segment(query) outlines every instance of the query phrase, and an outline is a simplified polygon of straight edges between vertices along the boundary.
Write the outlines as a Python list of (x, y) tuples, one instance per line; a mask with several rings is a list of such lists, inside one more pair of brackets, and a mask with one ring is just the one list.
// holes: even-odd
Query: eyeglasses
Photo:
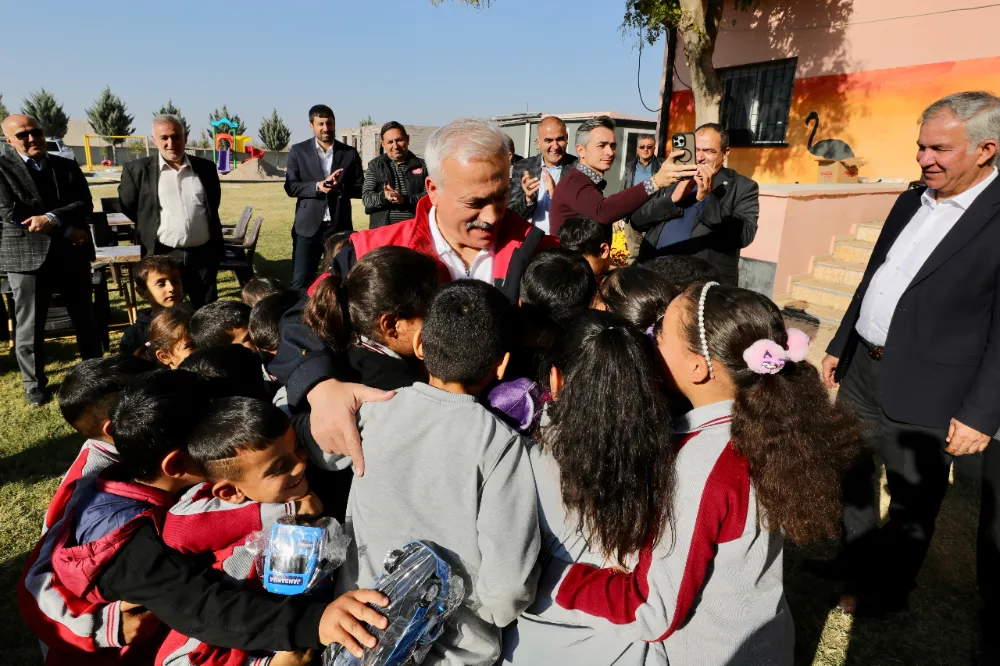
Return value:
[(34, 129), (27, 130), (20, 132), (14, 134), (14, 137), (20, 141), (25, 141), (29, 136), (33, 138), (39, 139), (44, 137), (44, 133), (42, 129), (38, 128), (32, 128)]
[(640, 150), (653, 150), (654, 146), (655, 145), (641, 145), (637, 147)]

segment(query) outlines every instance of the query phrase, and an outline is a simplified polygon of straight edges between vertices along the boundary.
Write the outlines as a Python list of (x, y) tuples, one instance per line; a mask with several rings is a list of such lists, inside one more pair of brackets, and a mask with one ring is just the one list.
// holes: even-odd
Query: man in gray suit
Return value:
[(0, 156), (0, 271), (7, 272), (14, 296), (17, 325), (15, 333), (15, 354), (21, 371), (26, 402), (39, 407), (51, 399), (44, 370), (44, 328), (52, 292), (61, 294), (75, 330), (81, 355), (84, 359), (102, 356), (102, 349), (92, 313), (90, 260), (94, 254), (88, 231), (88, 216), (94, 211), (89, 188), (79, 167), (71, 160), (47, 155), (43, 130), (31, 116), (14, 114), (2, 121), (6, 140), (17, 152)]

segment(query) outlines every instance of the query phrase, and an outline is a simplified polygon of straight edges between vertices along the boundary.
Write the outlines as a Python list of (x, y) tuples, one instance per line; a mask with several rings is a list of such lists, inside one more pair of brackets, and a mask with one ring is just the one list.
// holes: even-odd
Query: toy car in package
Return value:
[(446, 621), (462, 603), (464, 596), (464, 584), (459, 576), (451, 574), (450, 566), (425, 542), (415, 541), (388, 552), (383, 564), (383, 571), (373, 587), (390, 599), (388, 607), (376, 609), (390, 621), (386, 630), (367, 626), (377, 642), (375, 648), (366, 648), (363, 657), (357, 658), (340, 645), (330, 646), (324, 653), (324, 666), (400, 666), (405, 663), (420, 663), (443, 631)]
[(350, 540), (345, 534), (339, 522), (332, 518), (321, 518), (310, 524), (301, 525), (294, 523), (294, 518), (284, 517), (272, 525), (268, 531), (255, 533), (247, 539), (247, 547), (255, 551), (264, 588), (271, 593), (291, 595), (307, 592), (328, 578), (333, 571), (343, 563)]

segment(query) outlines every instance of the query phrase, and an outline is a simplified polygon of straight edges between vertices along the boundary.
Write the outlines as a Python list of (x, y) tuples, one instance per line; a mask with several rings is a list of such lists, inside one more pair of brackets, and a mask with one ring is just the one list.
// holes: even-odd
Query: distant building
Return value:
[[(362, 164), (366, 166), (370, 161), (384, 152), (380, 143), (379, 133), (383, 122), (367, 126), (343, 128), (338, 127), (336, 138), (344, 143), (357, 149), (362, 159)], [(438, 128), (434, 126), (420, 126), (410, 125), (403, 123), (410, 138), (409, 150), (419, 157), (423, 157), (427, 139)]]
[(556, 115), (566, 123), (568, 132), (568, 153), (576, 154), (575, 142), (576, 130), (584, 121), (600, 116), (610, 116), (615, 122), (618, 147), (618, 157), (611, 170), (604, 175), (608, 183), (606, 192), (610, 194), (619, 191), (625, 175), (625, 163), (635, 157), (639, 135), (655, 133), (656, 119), (633, 116), (612, 112), (592, 112), (588, 113), (547, 114), (538, 113), (497, 116), (493, 118), (514, 141), (517, 153), (524, 158), (538, 154), (535, 142), (540, 121), (547, 116)]

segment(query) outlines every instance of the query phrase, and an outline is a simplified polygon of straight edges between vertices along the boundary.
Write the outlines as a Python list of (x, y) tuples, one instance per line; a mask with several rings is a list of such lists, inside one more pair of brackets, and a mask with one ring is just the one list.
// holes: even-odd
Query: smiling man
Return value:
[(583, 122), (576, 131), (577, 153), (580, 161), (560, 181), (553, 192), (549, 219), (550, 233), (557, 234), (564, 220), (577, 214), (594, 219), (603, 224), (610, 224), (630, 215), (646, 203), (657, 190), (673, 184), (683, 177), (693, 177), (695, 172), (693, 167), (667, 162), (646, 182), (630, 187), (608, 197), (604, 196), (603, 191), (607, 184), (603, 176), (612, 166), (616, 158), (617, 150), (614, 121), (610, 117), (602, 116)]
[(409, 137), (403, 125), (394, 120), (383, 125), (379, 134), (383, 153), (370, 162), (365, 173), (362, 197), (366, 212), (370, 217), (370, 228), (376, 228), (414, 218), (417, 203), (426, 193), (425, 180), (427, 176), (426, 164), (409, 150)]
[(557, 116), (549, 116), (542, 119), (538, 128), (538, 136), (534, 142), (540, 154), (517, 161), (513, 166), (510, 188), (509, 208), (519, 215), (547, 233), (550, 233), (549, 214), (553, 192), (562, 177), (577, 161), (577, 157), (567, 153), (568, 133), (565, 123)]
[[(964, 92), (945, 97), (923, 111), (917, 144), (917, 160), (928, 187), (902, 193), (888, 216), (857, 291), (822, 364), (824, 380), (831, 386), (840, 381), (839, 399), (850, 403), (869, 427), (868, 452), (844, 481), (844, 550), (840, 561), (849, 579), (840, 606), (848, 613), (879, 614), (903, 608), (926, 556), (954, 457), (984, 451), (983, 492), (978, 560), (980, 590), (985, 606), (983, 629), (994, 659), (1000, 656), (996, 627), (1000, 626), (1000, 451), (990, 438), (1000, 427), (1000, 205), (1000, 186), (995, 165), (1000, 137), (1000, 99), (987, 92)], [(878, 477), (873, 454), (884, 460), (891, 503), (888, 522), (880, 527), (879, 496), (873, 483)]]

